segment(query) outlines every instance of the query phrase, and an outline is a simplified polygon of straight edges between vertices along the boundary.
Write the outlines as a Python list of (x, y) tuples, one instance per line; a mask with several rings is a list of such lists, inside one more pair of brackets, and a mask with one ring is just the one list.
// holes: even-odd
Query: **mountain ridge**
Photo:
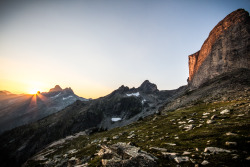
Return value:
[[(155, 85), (146, 80), (142, 87), (134, 88), (129, 89), (129, 88), (123, 85), (108, 95), (100, 98), (89, 101), (79, 101), (79, 100), (60, 111), (44, 118), (36, 122), (16, 128), (10, 131), (6, 132), (0, 137), (0, 141), (8, 140), (8, 138), (15, 138), (12, 144), (19, 146), (16, 150), (10, 149), (12, 153), (6, 159), (12, 159), (12, 165), (16, 165), (25, 160), (35, 153), (43, 148), (50, 143), (61, 138), (77, 133), (81, 131), (85, 131), (88, 133), (110, 129), (117, 127), (124, 126), (157, 112), (159, 108), (179, 92), (183, 92), (186, 88), (185, 86), (175, 90), (165, 91), (155, 91)], [(6, 152), (10, 152), (8, 146), (3, 148)], [(149, 88), (149, 91), (143, 92), (145, 87)], [(119, 118), (119, 121), (115, 121), (111, 118)], [(26, 145), (22, 147), (23, 143)], [(153, 88), (153, 93), (151, 88)]]
[(77, 96), (71, 88), (66, 88), (64, 89), (56, 89), (57, 91), (42, 92), (38, 94), (34, 95), (26, 94), (13, 94), (9, 92), (8, 94), (0, 94), (0, 122), (0, 133), (11, 129), (40, 119), (58, 111), (62, 109), (71, 104), (77, 100), (88, 100)]

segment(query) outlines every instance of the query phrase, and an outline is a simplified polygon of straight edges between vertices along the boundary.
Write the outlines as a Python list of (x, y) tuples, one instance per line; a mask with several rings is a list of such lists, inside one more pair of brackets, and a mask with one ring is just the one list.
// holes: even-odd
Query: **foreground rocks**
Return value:
[(139, 166), (137, 167), (149, 166), (153, 166), (151, 167), (157, 166), (156, 160), (157, 158), (148, 153), (144, 151), (143, 151), (138, 147), (133, 146), (128, 143), (117, 142), (119, 143), (108, 146), (103, 145), (101, 150), (97, 153), (98, 156), (102, 158), (102, 165), (105, 166), (110, 167), (108, 166), (116, 167), (121, 166), (126, 167)]

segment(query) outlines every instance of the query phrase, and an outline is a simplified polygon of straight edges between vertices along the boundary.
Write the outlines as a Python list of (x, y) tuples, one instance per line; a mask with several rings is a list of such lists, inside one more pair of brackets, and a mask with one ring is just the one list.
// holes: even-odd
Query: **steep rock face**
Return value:
[(227, 16), (215, 26), (215, 28), (210, 32), (209, 36), (204, 43), (201, 48), (201, 50), (189, 56), (189, 78), (188, 80), (190, 88), (197, 88), (203, 83), (217, 76), (226, 72), (232, 71), (239, 68), (246, 68), (250, 69), (250, 20), (249, 13), (243, 9), (238, 9)]

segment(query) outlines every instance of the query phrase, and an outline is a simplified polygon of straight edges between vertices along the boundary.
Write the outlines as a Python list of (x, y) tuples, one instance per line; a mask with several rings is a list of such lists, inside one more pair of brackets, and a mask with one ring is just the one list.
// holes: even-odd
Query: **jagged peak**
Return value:
[(138, 87), (139, 90), (145, 93), (152, 93), (160, 91), (157, 89), (157, 85), (153, 83), (152, 84), (149, 80), (145, 80), (140, 86), (141, 87)]
[(123, 93), (129, 90), (129, 87), (123, 85), (119, 87), (116, 91), (120, 93)]
[(63, 89), (58, 85), (54, 86), (56, 87), (50, 89), (49, 92), (53, 92), (62, 91)]
[(65, 92), (74, 94), (73, 89), (72, 91), (71, 87), (68, 87), (62, 90), (65, 91)]

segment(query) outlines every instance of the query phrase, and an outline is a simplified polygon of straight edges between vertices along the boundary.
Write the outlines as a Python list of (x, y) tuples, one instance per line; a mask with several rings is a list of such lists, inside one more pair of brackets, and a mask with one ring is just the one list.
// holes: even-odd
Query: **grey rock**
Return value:
[(183, 126), (185, 127), (183, 129), (187, 131), (191, 130), (196, 126), (192, 124), (190, 125)]
[(132, 134), (126, 138), (130, 139), (136, 137), (136, 135), (135, 134)]
[(237, 136), (238, 134), (230, 132), (228, 132), (224, 135), (231, 136)]
[(120, 138), (118, 137), (120, 136), (117, 135), (113, 136), (114, 141), (115, 140)]
[(194, 120), (189, 120), (188, 123), (190, 123), (194, 122)]
[(206, 147), (204, 151), (206, 153), (207, 152), (212, 153), (216, 153), (225, 152), (229, 153), (232, 151), (224, 149), (216, 147)]
[(171, 159), (173, 159), (177, 157), (178, 153), (164, 152), (162, 152), (162, 155), (164, 155), (164, 157)]
[(202, 114), (204, 115), (202, 116), (206, 116), (211, 114), (207, 112)]
[(144, 166), (150, 166), (154, 167), (158, 165), (157, 164), (156, 162), (157, 158), (150, 154), (142, 150), (138, 147), (132, 146), (131, 145), (127, 143), (123, 143), (119, 142), (119, 143), (111, 145), (112, 146), (102, 146), (102, 149), (96, 154), (102, 158), (102, 165), (104, 166), (121, 167), (119, 166), (127, 167), (136, 166), (140, 167)]
[(203, 165), (208, 165), (210, 163), (206, 160), (205, 160), (200, 164)]
[(103, 142), (107, 142), (109, 140), (108, 137), (104, 137), (103, 140)]
[(187, 162), (189, 161), (189, 157), (185, 156), (178, 156), (173, 159), (178, 163)]
[(192, 152), (184, 151), (182, 155), (190, 155), (191, 153)]
[(215, 123), (215, 121), (213, 120), (207, 120), (207, 122), (205, 123), (210, 124)]
[(217, 118), (217, 115), (213, 115), (212, 117), (211, 115), (211, 120), (215, 120), (213, 119)]
[(237, 144), (237, 142), (231, 142), (227, 141), (226, 143), (225, 141), (225, 145), (230, 146), (236, 146)]
[(232, 159), (238, 159), (239, 157), (240, 156), (236, 154), (232, 154), (233, 158), (232, 156)]
[(174, 143), (163, 143), (171, 146), (176, 146), (176, 144)]
[(167, 149), (163, 148), (155, 147), (150, 147), (150, 149), (158, 151), (167, 152)]
[(226, 109), (220, 112), (220, 114), (224, 115), (225, 114), (229, 114), (230, 112), (230, 110)]

